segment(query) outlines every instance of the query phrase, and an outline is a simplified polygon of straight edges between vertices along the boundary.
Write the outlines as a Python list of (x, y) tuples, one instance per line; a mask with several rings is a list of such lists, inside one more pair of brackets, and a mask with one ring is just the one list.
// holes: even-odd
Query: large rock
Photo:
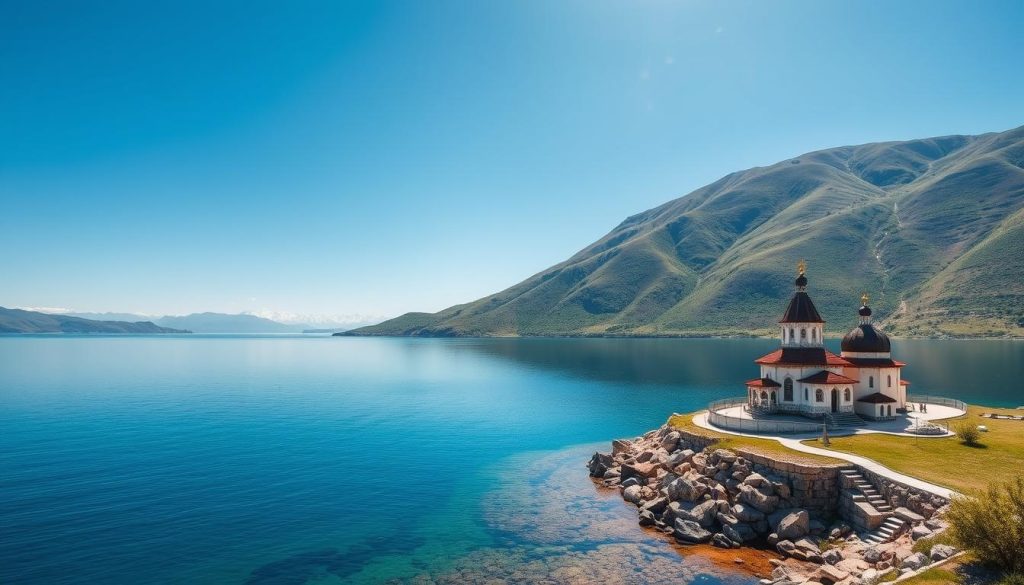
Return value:
[(641, 487), (638, 485), (631, 485), (623, 489), (622, 495), (623, 499), (631, 503), (639, 505), (641, 498)]
[(747, 476), (743, 481), (744, 484), (753, 487), (760, 487), (768, 483), (768, 480), (763, 476), (755, 472)]
[(842, 581), (848, 577), (849, 573), (828, 564), (825, 564), (818, 568), (813, 575), (816, 580), (826, 585), (831, 585)]
[(651, 510), (642, 509), (639, 514), (639, 518), (638, 521), (640, 526), (652, 526), (656, 524), (656, 518), (653, 512), (649, 511)]
[(661, 443), (661, 447), (667, 451), (670, 452), (674, 451), (677, 447), (681, 438), (681, 434), (676, 431), (671, 431), (662, 439)]
[(865, 550), (862, 554), (862, 558), (868, 563), (873, 564), (877, 563), (882, 560), (882, 551), (876, 547), (872, 547)]
[(762, 512), (766, 514), (771, 513), (776, 509), (778, 502), (778, 497), (773, 495), (768, 495), (748, 484), (744, 483), (740, 488), (740, 492), (738, 496), (739, 501), (750, 505)]
[(809, 526), (810, 518), (808, 513), (803, 510), (798, 510), (790, 513), (781, 519), (776, 530), (780, 539), (794, 541), (803, 537), (809, 533)]
[(642, 503), (642, 510), (647, 510), (655, 514), (661, 514), (666, 508), (668, 504), (668, 499), (665, 497), (658, 497)]
[(709, 499), (694, 506), (688, 510), (682, 508), (676, 513), (676, 517), (681, 519), (693, 521), (705, 528), (713, 526), (715, 522), (718, 508), (717, 502)]
[(704, 529), (696, 522), (679, 518), (675, 520), (674, 528), (674, 532), (676, 539), (682, 542), (691, 544), (704, 543), (710, 541), (713, 536), (712, 533)]
[(668, 496), (670, 500), (691, 502), (700, 500), (709, 490), (708, 486), (700, 482), (694, 477), (689, 475), (678, 478), (668, 485)]
[(958, 550), (951, 546), (943, 544), (937, 544), (932, 547), (929, 556), (930, 560), (935, 562), (947, 559), (956, 553)]
[(591, 477), (603, 477), (606, 472), (614, 465), (614, 462), (611, 455), (595, 452), (588, 464), (588, 469)]
[(930, 559), (922, 553), (918, 552), (904, 559), (901, 564), (901, 568), (908, 568), (916, 571), (929, 564), (930, 564)]
[(932, 535), (932, 531), (923, 525), (914, 526), (911, 531), (911, 538), (915, 541)]
[(775, 546), (776, 550), (781, 554), (785, 556), (793, 556), (797, 549), (793, 542), (786, 540), (782, 540), (777, 542)]
[(612, 454), (613, 456), (626, 453), (630, 451), (632, 447), (632, 442), (625, 440), (612, 440)]
[(752, 506), (739, 503), (732, 505), (732, 514), (741, 521), (746, 522), (754, 522), (765, 519), (764, 513), (763, 513)]
[(621, 476), (624, 482), (628, 477), (634, 477), (645, 480), (656, 475), (658, 468), (658, 464), (648, 463), (638, 463), (628, 464), (624, 463), (620, 469)]
[(836, 548), (832, 548), (822, 553), (822, 557), (825, 563), (831, 565), (835, 565), (839, 563), (843, 560), (843, 556), (841, 551)]
[(720, 534), (714, 534), (712, 538), (712, 545), (722, 548), (731, 548), (741, 546), (738, 542), (735, 543), (723, 534), (719, 533)]

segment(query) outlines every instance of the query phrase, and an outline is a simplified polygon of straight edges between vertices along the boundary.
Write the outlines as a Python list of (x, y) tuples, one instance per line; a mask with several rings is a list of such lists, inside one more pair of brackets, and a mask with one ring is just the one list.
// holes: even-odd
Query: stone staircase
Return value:
[(838, 428), (847, 427), (865, 426), (868, 423), (858, 415), (852, 412), (840, 412), (838, 413), (830, 413), (831, 426)]
[(840, 469), (840, 485), (842, 489), (840, 499), (841, 513), (854, 527), (859, 532), (867, 534), (861, 538), (867, 542), (876, 543), (888, 542), (899, 535), (906, 525), (906, 521), (896, 516), (892, 507), (881, 495), (875, 486), (867, 480), (856, 467)]

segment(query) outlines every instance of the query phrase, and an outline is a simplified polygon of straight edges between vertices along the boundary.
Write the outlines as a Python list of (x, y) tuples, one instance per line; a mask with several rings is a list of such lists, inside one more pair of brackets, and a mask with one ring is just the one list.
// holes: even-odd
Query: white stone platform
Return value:
[[(919, 424), (962, 416), (966, 411), (953, 407), (934, 404), (927, 405), (928, 412), (916, 412), (898, 413), (893, 420), (873, 421), (865, 418), (866, 425), (861, 427), (845, 427), (829, 430), (830, 435), (837, 436), (864, 433), (883, 433), (919, 437), (945, 437), (955, 434), (951, 431), (937, 435), (922, 435), (906, 432), (907, 429)], [(822, 421), (793, 414), (782, 414), (760, 415), (756, 419), (740, 405), (719, 409), (718, 413), (725, 416), (746, 420), (768, 420), (801, 423), (821, 424)], [(735, 431), (707, 423), (707, 428), (729, 433)], [(757, 433), (758, 436), (773, 436), (769, 434)]]

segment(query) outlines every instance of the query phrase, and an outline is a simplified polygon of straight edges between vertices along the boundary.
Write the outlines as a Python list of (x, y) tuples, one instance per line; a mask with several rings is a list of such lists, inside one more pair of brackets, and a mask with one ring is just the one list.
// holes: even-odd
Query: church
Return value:
[(796, 289), (780, 322), (780, 348), (754, 361), (760, 368), (760, 377), (747, 381), (747, 409), (753, 414), (795, 414), (813, 418), (828, 418), (839, 423), (856, 424), (860, 419), (885, 420), (894, 418), (906, 408), (906, 388), (910, 383), (900, 377), (905, 364), (891, 358), (891, 342), (887, 335), (873, 326), (867, 295), (862, 296), (862, 305), (859, 310), (859, 325), (846, 334), (841, 343), (841, 352), (838, 356), (824, 347), (824, 321), (807, 292), (806, 264), (801, 260), (795, 282)]

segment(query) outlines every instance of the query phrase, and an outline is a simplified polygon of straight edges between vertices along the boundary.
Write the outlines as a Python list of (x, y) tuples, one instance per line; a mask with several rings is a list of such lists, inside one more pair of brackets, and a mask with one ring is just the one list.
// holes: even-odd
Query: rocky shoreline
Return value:
[(948, 527), (942, 517), (946, 502), (919, 494), (892, 495), (895, 504), (912, 506), (916, 512), (902, 506), (895, 511), (903, 525), (883, 542), (872, 540), (860, 517), (843, 517), (850, 509), (841, 498), (839, 467), (816, 469), (716, 447), (714, 440), (664, 426), (632, 440), (613, 440), (611, 453), (594, 453), (588, 464), (589, 474), (605, 487), (619, 490), (623, 499), (637, 507), (639, 524), (672, 536), (681, 545), (709, 544), (726, 549), (745, 546), (774, 550), (782, 557), (771, 562), (775, 570), (761, 582), (765, 585), (814, 584), (831, 585), (868, 585), (918, 571), (958, 552), (947, 544), (919, 545), (925, 552), (913, 552), (915, 542), (929, 543)]

